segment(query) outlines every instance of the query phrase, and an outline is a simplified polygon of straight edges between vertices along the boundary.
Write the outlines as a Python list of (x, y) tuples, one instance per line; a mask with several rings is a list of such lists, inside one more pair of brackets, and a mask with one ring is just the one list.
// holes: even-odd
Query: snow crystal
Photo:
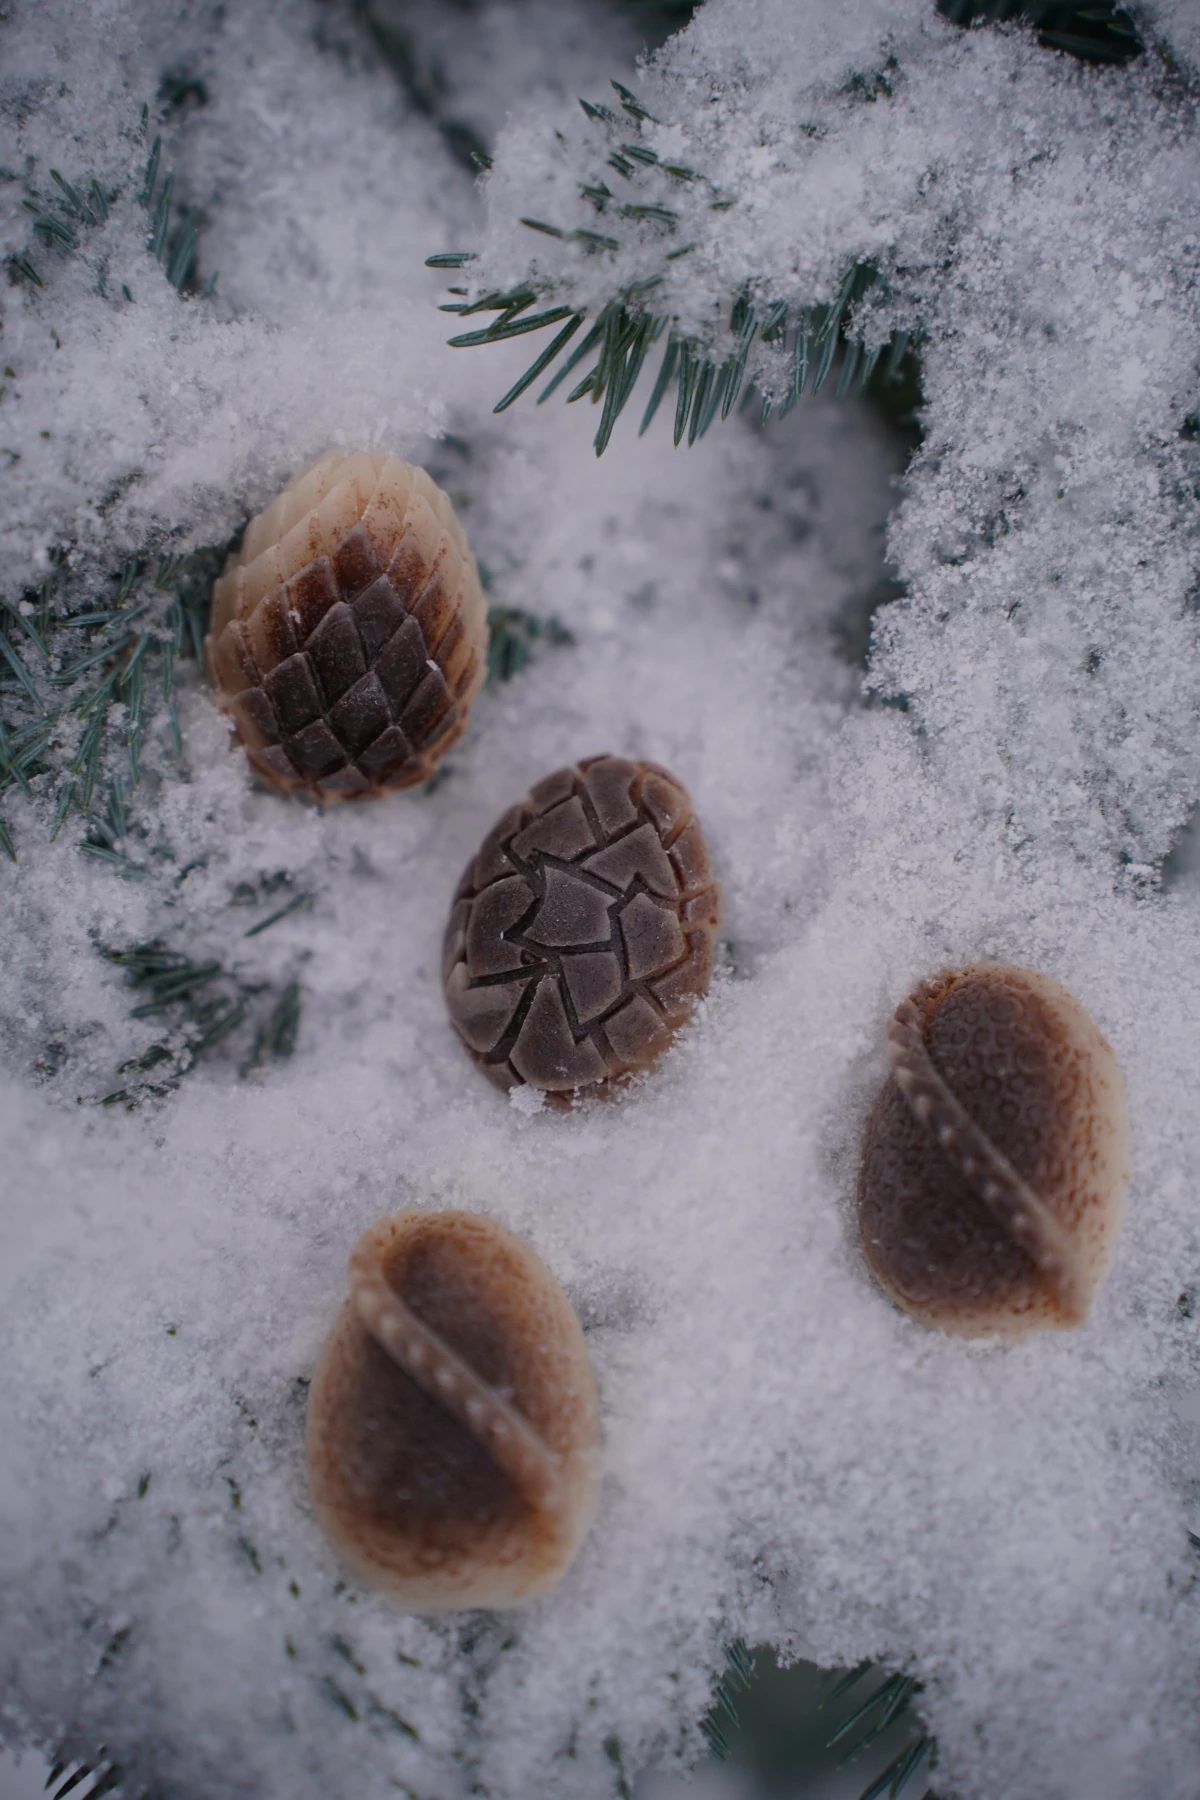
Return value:
[[(1187, 1528), (1200, 1526), (1195, 1447), (1176, 1410), (1197, 1369), (1200, 1132), (1195, 1083), (1200, 875), (1182, 854), (1160, 884), (1157, 865), (1198, 797), (1195, 509), (1181, 419), (1194, 403), (1194, 138), (1185, 100), (1144, 69), (1084, 74), (1015, 34), (955, 33), (919, 0), (849, 9), (715, 0), (642, 79), (680, 156), (703, 94), (720, 91), (693, 149), (732, 196), (762, 184), (754, 212), (730, 209), (669, 296), (703, 324), (753, 264), (818, 297), (847, 253), (891, 254), (900, 304), (926, 307), (924, 439), (888, 539), (908, 594), (877, 625), (869, 694), (846, 650), (882, 578), (896, 452), (865, 405), (820, 398), (765, 431), (735, 420), (686, 454), (626, 416), (598, 464), (576, 407), (489, 411), (532, 353), (449, 351), (425, 255), (478, 242), (484, 228), (455, 149), (336, 8), (47, 7), (16, 0), (1, 79), (11, 166), (44, 191), (50, 168), (124, 187), (125, 198), (74, 257), (32, 242), (46, 288), (5, 290), (3, 591), (20, 593), (48, 551), (70, 545), (83, 592), (146, 542), (223, 543), (307, 457), (331, 443), (377, 443), (423, 461), (451, 494), (499, 605), (559, 619), (572, 641), (538, 640), (529, 668), (481, 696), (469, 732), (430, 791), (321, 815), (254, 789), (198, 679), (182, 689), (183, 761), (154, 745), (138, 809), (146, 875), (123, 883), (10, 787), (2, 801), (21, 859), (3, 873), (0, 1112), (7, 1253), (0, 1268), (0, 1727), (8, 1741), (115, 1760), (131, 1793), (599, 1796), (650, 1763), (691, 1764), (723, 1644), (737, 1636), (833, 1666), (871, 1657), (919, 1675), (946, 1782), (973, 1797), (1195, 1793), (1200, 1602)], [(513, 1614), (407, 1619), (348, 1580), (311, 1518), (301, 1456), (305, 1388), (364, 1226), (403, 1204), (470, 1206), (527, 1235), (582, 1317), (602, 1396), (605, 1469), (597, 1521), (562, 1585)], [(886, 1018), (918, 978), (978, 956), (1034, 964), (1068, 984), (1111, 1040), (1128, 1082), (1134, 1167), (1127, 1228), (1087, 1329), (1004, 1348), (929, 1333), (893, 1309), (866, 1276), (851, 1215), (860, 1130), (885, 1071)], [(658, 1071), (616, 1102), (557, 1112), (507, 1104), (473, 1070), (447, 1025), (437, 976), (440, 933), (459, 872), (496, 815), (553, 767), (604, 750), (661, 760), (689, 786), (726, 898), (720, 970), (709, 999)], [(552, 138), (562, 59), (595, 55), (593, 86), (626, 66), (581, 2), (541, 56), (541, 9), (495, 8), (451, 99), (490, 133), (507, 90), (551, 109), (507, 126), (490, 186), (489, 272), (528, 267), (512, 225), (588, 172)], [(155, 939), (223, 965), (251, 998), (298, 983), (304, 1004), (294, 1056), (258, 1060), (236, 1034), (156, 1099), (128, 1071), (164, 1031), (98, 951)], [(179, 297), (141, 246), (139, 107), (169, 69), (203, 82), (161, 124), (181, 196), (204, 208), (199, 294)], [(539, 266), (595, 299), (605, 268), (538, 239)], [(28, 215), (5, 189), (5, 249), (29, 246)], [(895, 56), (890, 98), (846, 85)]]

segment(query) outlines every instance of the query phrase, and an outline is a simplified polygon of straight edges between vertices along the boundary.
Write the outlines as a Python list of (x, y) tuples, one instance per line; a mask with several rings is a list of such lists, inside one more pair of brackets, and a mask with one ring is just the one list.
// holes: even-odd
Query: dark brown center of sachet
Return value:
[[(1016, 1310), (1039, 1290), (1034, 1264), (964, 1170), (960, 1156), (942, 1148), (931, 1125), (917, 1117), (893, 1076), (882, 1089), (866, 1130), (859, 1191), (860, 1226), (870, 1259), (885, 1282), (913, 1306), (966, 1315), (982, 1306)], [(1081, 1072), (1059, 1018), (1036, 991), (985, 970), (950, 978), (924, 995), (924, 1043), (935, 1069), (972, 1120), (1039, 1197), (1060, 1193), (1070, 1180), (1066, 1166), (1076, 1129)]]
[[(356, 1321), (351, 1329), (350, 1352), (339, 1378), (344, 1387), (329, 1406), (325, 1454), (337, 1469), (344, 1505), (369, 1535), (405, 1543), (405, 1554), (434, 1568), (446, 1558), (478, 1548), (481, 1536), (511, 1527), (529, 1515), (528, 1500), (496, 1464), (483, 1441), (425, 1391)], [(495, 1304), (495, 1277), (474, 1268), (471, 1247), (431, 1233), (399, 1240), (382, 1268), (383, 1277), (409, 1310), (484, 1382), (519, 1408), (541, 1398), (529, 1389), (528, 1353), (520, 1338), (520, 1313), (511, 1318), (512, 1305)]]

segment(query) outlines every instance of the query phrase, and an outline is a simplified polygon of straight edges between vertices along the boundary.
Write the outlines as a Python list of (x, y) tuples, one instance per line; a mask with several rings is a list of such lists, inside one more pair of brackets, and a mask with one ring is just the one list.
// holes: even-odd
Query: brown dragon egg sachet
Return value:
[(1056, 981), (1032, 969), (981, 962), (926, 982), (898, 1007), (887, 1032), (891, 1070), (866, 1127), (858, 1194), (859, 1230), (868, 1262), (877, 1279), (899, 1304), (921, 1321), (969, 1336), (997, 1334), (1016, 1339), (1041, 1329), (1082, 1325), (1111, 1258), (1123, 1219), (1130, 1155), (1123, 1083), (1113, 1052), (1080, 1004)]
[(309, 1394), (305, 1445), (310, 1486), (317, 1520), (349, 1569), (410, 1612), (507, 1605), (547, 1591), (566, 1570), (590, 1522), (597, 1492), (599, 1419), (594, 1377), (578, 1320), (554, 1277), (523, 1239), (485, 1217), (461, 1211), (410, 1211), (380, 1221), (361, 1238), (349, 1264), (350, 1295), (324, 1346)]
[(655, 764), (605, 756), (558, 770), (500, 818), (465, 872), (456, 894), (445, 939), (444, 981), (451, 1019), (461, 1039), (488, 1076), (505, 1090), (525, 1083), (565, 1103), (573, 1091), (601, 1091), (654, 1063), (709, 984), (721, 905), (702, 830), (681, 783)]
[(324, 802), (370, 796), (423, 781), (465, 729), (468, 709), (485, 676), (487, 643), (486, 610), (475, 562), (447, 497), (422, 469), (380, 452), (329, 453), (300, 475), (247, 528), (241, 550), (215, 585), (207, 657), (219, 704), (231, 719), (255, 772), (271, 787)]

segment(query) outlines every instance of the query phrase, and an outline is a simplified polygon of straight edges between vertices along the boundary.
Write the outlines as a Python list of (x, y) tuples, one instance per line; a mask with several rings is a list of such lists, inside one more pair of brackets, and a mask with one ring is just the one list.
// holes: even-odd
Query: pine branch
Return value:
[[(202, 220), (198, 207), (188, 206), (171, 226), (175, 175), (170, 170), (159, 180), (162, 146), (161, 136), (155, 137), (137, 194), (130, 196), (115, 188), (105, 191), (93, 176), (77, 187), (54, 168), (48, 171), (55, 188), (49, 195), (32, 188), (22, 204), (33, 216), (33, 235), (45, 250), (73, 255), (83, 251), (91, 231), (103, 225), (121, 204), (131, 198), (150, 215), (146, 249), (163, 267), (168, 281), (177, 291), (189, 291)], [(46, 283), (32, 256), (33, 244), (5, 258), (10, 277), (42, 290)], [(149, 108), (143, 105), (139, 133), (143, 138), (148, 124)], [(214, 293), (217, 277), (215, 272), (203, 289), (205, 298)], [(104, 293), (104, 270), (98, 270), (99, 292)], [(122, 289), (126, 302), (133, 298), (127, 286)]]
[(554, 616), (546, 618), (515, 608), (496, 607), (489, 610), (487, 617), (489, 636), (487, 663), (487, 685), (497, 685), (508, 681), (528, 665), (535, 652), (535, 647), (543, 642), (553, 647), (565, 647), (574, 643), (573, 634)]
[[(666, 284), (671, 265), (695, 251), (695, 241), (676, 242), (684, 221), (683, 194), (693, 226), (706, 212), (720, 214), (737, 204), (700, 168), (663, 159), (644, 129), (658, 121), (632, 90), (613, 81), (617, 105), (581, 100), (595, 155), (604, 168), (576, 186), (597, 224), (522, 215), (519, 225), (588, 259), (636, 249), (641, 261), (660, 267), (614, 289), (595, 310), (562, 302), (530, 314), (535, 301), (559, 298), (570, 264), (559, 277), (531, 267), (530, 277), (508, 292), (451, 290), (459, 298), (442, 309), (465, 315), (491, 310), (499, 315), (489, 325), (450, 338), (452, 347), (479, 347), (556, 325), (561, 329), (493, 409), (503, 412), (561, 357), (585, 322), (589, 327), (538, 398), (542, 404), (589, 353), (596, 359), (567, 396), (568, 405), (587, 396), (602, 409), (593, 444), (600, 456), (638, 383), (652, 347), (662, 339), (664, 347), (640, 429), (646, 431), (666, 397), (674, 392), (674, 443), (695, 444), (719, 418), (758, 397), (764, 421), (773, 411), (784, 418), (804, 393), (817, 394), (832, 380), (836, 398), (862, 392), (882, 366), (884, 384), (895, 381), (912, 340), (910, 330), (879, 328), (891, 296), (889, 280), (876, 260), (848, 257), (829, 300), (778, 292), (778, 280), (749, 276), (705, 337), (683, 331), (674, 308), (649, 297)], [(1056, 0), (939, 0), (940, 10), (954, 24), (1011, 22), (1035, 25), (1042, 44), (1099, 64), (1124, 62), (1144, 51), (1131, 18), (1109, 0), (1075, 7)], [(889, 56), (880, 69), (851, 76), (845, 91), (868, 105), (892, 93), (897, 63)], [(476, 258), (474, 251), (431, 256), (428, 267), (463, 270)]]
[[(831, 1671), (822, 1678), (826, 1692), (819, 1706), (832, 1709), (852, 1695), (825, 1745), (828, 1751), (840, 1750), (838, 1760), (818, 1772), (830, 1774), (890, 1735), (888, 1764), (868, 1783), (859, 1800), (897, 1800), (920, 1770), (931, 1774), (937, 1759), (937, 1746), (931, 1735), (919, 1729), (914, 1736), (915, 1706), (923, 1689), (915, 1678), (898, 1673), (886, 1674), (869, 1660), (848, 1671)], [(726, 1649), (726, 1666), (714, 1690), (712, 1709), (701, 1722), (700, 1729), (713, 1759), (724, 1762), (731, 1748), (722, 1715), (736, 1727), (741, 1724), (736, 1695), (750, 1692), (756, 1680), (756, 1662), (740, 1639)], [(921, 1788), (922, 1800), (933, 1800), (929, 1788)], [(863, 1681), (868, 1681), (869, 1692), (862, 1698)], [(800, 1667), (816, 1675), (812, 1664)]]
[[(98, 1800), (118, 1787), (124, 1778), (124, 1771), (107, 1756), (106, 1745), (98, 1745), (94, 1761), (80, 1761), (73, 1758), (59, 1758), (50, 1769), (43, 1790), (50, 1795), (50, 1800), (66, 1800), (73, 1792), (79, 1800)], [(102, 1656), (99, 1667), (105, 1666), (105, 1657)]]
[[(745, 406), (757, 391), (764, 422), (774, 409), (785, 418), (805, 392), (817, 395), (827, 383), (840, 350), (841, 364), (835, 390), (838, 399), (865, 389), (886, 348), (888, 379), (895, 379), (910, 342), (908, 333), (896, 331), (887, 343), (867, 347), (848, 335), (848, 323), (856, 308), (879, 280), (879, 272), (866, 263), (851, 263), (846, 269), (832, 303), (797, 307), (781, 301), (761, 307), (744, 294), (732, 302), (727, 322), (729, 348), (714, 353), (693, 339), (679, 336), (672, 316), (645, 309), (641, 297), (627, 290), (604, 306), (590, 332), (539, 397), (542, 404), (588, 351), (596, 350), (596, 362), (567, 398), (569, 404), (590, 394), (593, 404), (604, 403), (594, 442), (597, 456), (607, 447), (614, 427), (634, 391), (651, 348), (666, 333), (666, 344), (639, 434), (644, 434), (671, 388), (676, 392), (674, 442), (692, 444), (703, 438), (717, 417), (728, 418), (742, 390), (754, 337), (773, 349), (741, 397)], [(449, 339), (451, 347), (479, 347), (566, 319), (570, 321), (492, 410), (505, 411), (550, 365), (585, 320), (586, 314), (561, 307), (515, 322), (503, 311), (495, 325)], [(476, 301), (471, 308), (503, 307), (506, 296)], [(461, 252), (462, 260), (430, 259), (431, 266), (462, 266), (470, 254)]]
[[(567, 396), (568, 405), (586, 396), (602, 409), (594, 440), (597, 455), (602, 454), (657, 342), (666, 340), (641, 430), (645, 432), (672, 387), (676, 392), (674, 442), (693, 444), (705, 435), (718, 415), (727, 419), (741, 395), (743, 405), (758, 391), (764, 420), (774, 408), (785, 417), (805, 391), (821, 392), (842, 349), (837, 395), (861, 391), (875, 371), (885, 343), (864, 344), (858, 333), (868, 295), (877, 302), (882, 275), (870, 262), (849, 262), (829, 303), (803, 304), (765, 296), (766, 283), (750, 283), (731, 303), (715, 343), (680, 334), (676, 317), (647, 299), (665, 278), (658, 272), (623, 288), (602, 307), (582, 341), (571, 351), (538, 399), (542, 404), (589, 353), (596, 355), (593, 365)], [(621, 111), (583, 100), (584, 113), (604, 133), (608, 167), (627, 182), (655, 190), (620, 201), (601, 177), (579, 185), (581, 193), (595, 211), (659, 235), (663, 263), (679, 260), (692, 246), (668, 245), (681, 216), (666, 200), (671, 186), (700, 184), (713, 211), (732, 204), (699, 170), (663, 160), (641, 134), (644, 124), (657, 122), (630, 89), (613, 82)], [(450, 338), (451, 347), (479, 347), (556, 325), (561, 329), (493, 409), (499, 413), (512, 404), (564, 353), (588, 315), (562, 304), (531, 314), (527, 310), (547, 288), (532, 278), (513, 289), (489, 291), (442, 307), (461, 316), (490, 310), (498, 315), (488, 326)], [(619, 249), (620, 240), (608, 232), (525, 217), (519, 223), (535, 232), (578, 245), (582, 255)], [(449, 252), (427, 259), (430, 267), (459, 270), (474, 260), (474, 252)], [(908, 339), (898, 332), (890, 338), (889, 368), (898, 369)], [(753, 374), (747, 382), (751, 356), (757, 345)]]
[(1111, 0), (1085, 0), (1084, 4), (1064, 4), (1062, 0), (938, 0), (938, 10), (952, 23), (962, 26), (1008, 23), (1034, 28), (1044, 48), (1060, 50), (1092, 64), (1120, 65), (1144, 53), (1145, 48), (1132, 17)]
[[(837, 1766), (842, 1767), (896, 1728), (909, 1728), (916, 1716), (915, 1707), (923, 1688), (917, 1678), (894, 1672), (873, 1688), (865, 1700), (853, 1699), (849, 1710), (827, 1739), (827, 1749), (842, 1747)], [(897, 1800), (922, 1765), (931, 1774), (937, 1762), (937, 1744), (931, 1735), (923, 1731), (900, 1746), (887, 1765), (864, 1790), (859, 1800)], [(867, 1677), (881, 1672), (868, 1661), (832, 1680), (832, 1684), (822, 1704), (827, 1707), (844, 1698)], [(931, 1789), (923, 1789), (924, 1800), (931, 1800)]]
[(614, 1774), (614, 1792), (615, 1800), (632, 1800), (632, 1792), (625, 1774), (623, 1755), (619, 1739), (614, 1733), (605, 1739), (603, 1747), (605, 1754), (613, 1768)]
[[(73, 810), (82, 814), (89, 827), (81, 846), (87, 854), (135, 877), (146, 870), (129, 856), (128, 797), (140, 780), (144, 747), (155, 724), (164, 720), (169, 748), (177, 756), (181, 749), (175, 695), (179, 661), (201, 654), (209, 588), (225, 551), (209, 547), (182, 557), (146, 549), (128, 561), (99, 600), (72, 605), (73, 590), (83, 584), (72, 575), (68, 551), (59, 548), (49, 577), (15, 603), (0, 597), (0, 795), (15, 785), (28, 797), (43, 796), (52, 803), (52, 838)], [(16, 861), (11, 833), (0, 819), (0, 846)]]
[[(102, 1097), (100, 1105), (124, 1104), (130, 1110), (146, 1098), (160, 1098), (175, 1090), (203, 1057), (244, 1028), (253, 1029), (252, 1049), (240, 1068), (243, 1077), (269, 1060), (286, 1061), (295, 1051), (302, 1009), (301, 985), (292, 979), (281, 986), (247, 977), (214, 958), (201, 960), (167, 947), (159, 937), (121, 949), (99, 948), (99, 955), (125, 972), (125, 984), (138, 998), (129, 1015), (135, 1020), (154, 1020), (166, 1029), (138, 1056), (119, 1066), (116, 1074), (129, 1077), (125, 1084)], [(255, 937), (311, 900), (310, 894), (300, 893), (241, 935)]]
[[(85, 581), (71, 575), (71, 545), (56, 547), (49, 577), (15, 602), (0, 596), (0, 794), (15, 785), (30, 799), (43, 794), (53, 802), (52, 838), (73, 809), (88, 822), (81, 849), (131, 879), (146, 871), (129, 853), (128, 797), (139, 782), (148, 730), (163, 714), (174, 753), (181, 749), (174, 693), (178, 658), (200, 655), (207, 595), (221, 554), (209, 548), (181, 558), (149, 544), (126, 564), (101, 604), (73, 598)], [(74, 182), (52, 167), (52, 194), (31, 193), (23, 203), (33, 216), (33, 238), (52, 254), (80, 255), (89, 239), (123, 204), (135, 204), (147, 214), (146, 251), (162, 265), (168, 282), (180, 292), (191, 283), (200, 226), (199, 210), (190, 206), (173, 222), (174, 175), (161, 172), (162, 142), (156, 135), (136, 192), (102, 188), (95, 177)], [(10, 275), (42, 290), (47, 285), (30, 248), (9, 258)], [(17, 854), (10, 827), (0, 816), (0, 850), (14, 862)], [(149, 109), (143, 105), (138, 137), (146, 133)]]
[(472, 172), (489, 164), (486, 146), (471, 122), (446, 113), (443, 95), (444, 80), (439, 69), (426, 60), (414, 31), (398, 22), (393, 9), (377, 4), (375, 0), (353, 0), (353, 9), (380, 58), (393, 75), (414, 110), (435, 123), (450, 153)]
[(741, 1638), (725, 1648), (726, 1666), (714, 1689), (712, 1709), (700, 1722), (700, 1729), (712, 1755), (717, 1761), (725, 1761), (729, 1748), (727, 1736), (717, 1715), (722, 1711), (735, 1727), (741, 1723), (735, 1700), (737, 1691), (749, 1691), (755, 1671), (754, 1660)]

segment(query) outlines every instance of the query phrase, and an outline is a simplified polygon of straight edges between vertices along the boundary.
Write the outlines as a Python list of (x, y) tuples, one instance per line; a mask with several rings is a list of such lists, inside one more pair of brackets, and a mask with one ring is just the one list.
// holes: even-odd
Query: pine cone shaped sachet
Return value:
[(721, 902), (702, 830), (683, 785), (658, 765), (605, 755), (548, 775), (497, 821), (460, 881), (445, 938), (444, 981), (451, 1020), (467, 1048), (492, 1081), (505, 1090), (526, 1084), (566, 1105), (573, 1091), (602, 1091), (655, 1062), (709, 985)]
[(448, 498), (422, 469), (381, 452), (329, 453), (296, 478), (246, 529), (243, 545), (215, 586), (207, 657), (220, 708), (227, 713), (256, 773), (271, 787), (324, 802), (373, 796), (424, 781), (465, 729), (467, 712), (486, 674), (486, 609), (475, 564)]

